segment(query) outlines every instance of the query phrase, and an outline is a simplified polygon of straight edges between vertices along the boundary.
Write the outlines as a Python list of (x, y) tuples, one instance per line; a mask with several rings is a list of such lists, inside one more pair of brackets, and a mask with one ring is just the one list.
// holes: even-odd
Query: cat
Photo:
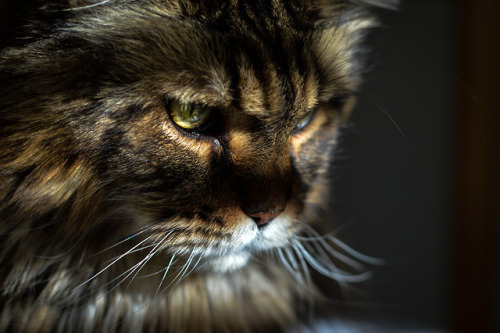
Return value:
[(272, 332), (304, 329), (327, 291), (315, 286), (316, 275), (331, 278), (329, 288), (365, 278), (356, 261), (364, 259), (331, 235), (321, 213), (328, 204), (328, 173), (339, 130), (345, 123), (363, 72), (363, 38), (376, 23), (371, 8), (395, 6), (395, 0), (233, 0), (229, 1), (167, 0), (56, 0), (30, 3), (33, 12), (20, 28), (4, 37), (0, 60), (0, 332)]

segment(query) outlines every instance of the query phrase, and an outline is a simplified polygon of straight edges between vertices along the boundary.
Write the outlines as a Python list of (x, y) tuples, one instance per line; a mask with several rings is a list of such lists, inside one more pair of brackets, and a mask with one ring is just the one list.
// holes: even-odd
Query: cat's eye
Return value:
[(168, 112), (174, 122), (180, 127), (187, 130), (202, 130), (209, 122), (213, 113), (213, 108), (207, 105), (203, 104), (195, 104), (183, 103), (176, 100), (172, 100), (168, 102), (167, 107)]
[(316, 112), (316, 111), (310, 113), (301, 119), (298, 124), (295, 128), (294, 131), (299, 131), (303, 129), (310, 123)]

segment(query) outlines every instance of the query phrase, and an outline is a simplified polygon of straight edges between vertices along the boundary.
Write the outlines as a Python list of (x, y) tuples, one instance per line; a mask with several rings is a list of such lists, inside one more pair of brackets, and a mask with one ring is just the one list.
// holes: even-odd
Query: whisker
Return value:
[(198, 255), (198, 259), (193, 266), (189, 272), (185, 271), (179, 279), (179, 282), (181, 282), (181, 280), (190, 275), (198, 266), (202, 258), (201, 254), (199, 257)]
[[(151, 253), (150, 251), (150, 253), (137, 263), (128, 269), (111, 280), (104, 284), (104, 286), (107, 286), (111, 284), (117, 280), (121, 278), (121, 279), (114, 287), (107, 291), (105, 295), (109, 294), (111, 292), (121, 285), (129, 276), (135, 272), (141, 263), (143, 263), (146, 259)], [(149, 247), (157, 245), (158, 244), (152, 244), (151, 246), (147, 246)], [(129, 284), (127, 287), (131, 284), (129, 282)]]
[[(169, 264), (166, 269), (163, 277), (161, 281), (153, 298), (149, 300), (149, 302), (143, 305), (134, 311), (136, 313), (143, 310), (146, 307), (152, 305), (153, 300), (157, 298), (161, 294), (170, 288), (171, 285), (175, 282), (174, 288), (186, 277), (194, 271), (198, 265), (202, 257), (201, 255), (188, 273), (187, 271), (193, 262), (194, 254), (192, 254), (196, 251), (196, 247), (191, 253), (184, 266), (177, 275), (168, 286), (159, 292), (162, 283), (166, 276), (175, 256), (175, 253), (172, 257)], [(117, 327), (126, 320), (122, 319), (113, 329)]]
[(87, 260), (91, 258), (99, 255), (122, 244), (132, 239), (146, 231), (150, 229), (148, 228), (142, 228), (144, 229), (134, 234), (129, 236), (118, 242), (98, 252), (84, 258), (83, 260)]
[(326, 235), (325, 237), (327, 238), (333, 243), (347, 253), (353, 257), (357, 259), (366, 263), (378, 266), (385, 265), (386, 261), (382, 259), (373, 257), (366, 255), (363, 254), (353, 249), (349, 246), (332, 235)]
[(300, 277), (300, 273), (293, 269), (291, 265), (288, 261), (283, 253), (283, 249), (282, 248), (278, 248), (277, 251), (278, 255), (284, 266), (297, 281), (301, 284), (303, 284), (303, 280), (301, 276)]
[[(163, 268), (162, 268), (158, 270), (155, 272), (144, 275), (137, 276), (136, 278), (138, 279), (142, 279), (151, 277), (159, 274), (166, 271), (166, 270), (168, 266)], [(176, 262), (174, 260), (174, 262), (172, 264)]]
[(174, 287), (181, 281), (183, 277), (186, 272), (192, 261), (194, 256), (194, 252), (195, 251), (191, 252), (186, 262), (183, 266), (179, 271), (178, 273), (174, 278), (160, 293), (161, 294), (167, 290), (173, 285), (174, 285)]
[(328, 252), (332, 257), (337, 259), (344, 264), (356, 270), (360, 271), (364, 269), (363, 265), (357, 261), (337, 251), (330, 246), (322, 237), (317, 240), (312, 242), (308, 242), (303, 245), (311, 244), (319, 255), (318, 259), (319, 258), (326, 261), (329, 264), (334, 265), (334, 263), (330, 260), (330, 256), (326, 253)]
[(396, 128), (400, 134), (401, 136), (410, 148), (414, 151), (415, 151), (415, 149), (413, 145), (412, 145), (407, 137), (404, 133), (402, 129), (392, 116), (391, 116), (387, 110), (378, 103), (372, 99), (371, 98), (371, 102), (380, 109), (393, 124)]
[[(148, 245), (137, 248), (131, 251), (126, 255), (128, 255), (143, 251), (147, 249), (155, 246), (155, 244), (148, 244)], [(115, 260), (121, 256), (123, 255), (121, 254), (120, 254), (115, 257), (112, 258), (105, 261), (105, 263), (107, 263), (111, 262)]]
[(343, 283), (348, 282), (354, 283), (358, 283), (366, 280), (372, 275), (369, 273), (351, 274), (340, 270), (334, 266), (327, 267), (330, 269), (324, 267), (305, 249), (301, 243), (297, 241), (295, 243), (306, 261), (317, 271), (323, 275)]
[(285, 248), (282, 250), (284, 250), (287, 256), (293, 270), (298, 270), (298, 264), (292, 252), (289, 248)]
[(158, 247), (162, 245), (167, 238), (171, 235), (173, 231), (172, 231), (168, 233), (159, 241), (157, 242), (153, 248), (146, 256), (146, 257), (141, 260), (138, 264), (140, 267), (131, 279), (127, 287), (130, 286), (130, 285), (137, 275), (147, 263), (158, 251), (157, 252)]
[[(136, 264), (106, 283), (101, 286), (105, 287), (111, 284), (115, 281), (119, 279), (128, 273), (128, 275), (121, 280), (121, 281), (101, 295), (96, 298), (95, 301), (99, 301), (99, 300), (103, 299), (112, 293), (115, 289), (119, 287), (124, 280), (136, 269), (137, 265)], [(82, 309), (84, 309), (86, 305), (84, 304), (65, 311), (65, 313), (70, 315), (76, 313)], [(102, 290), (95, 290), (97, 291), (92, 291), (81, 297), (88, 297), (96, 292), (100, 292)], [(70, 292), (74, 291), (82, 286), (82, 284), (70, 290)], [(86, 283), (98, 275), (94, 275), (94, 276), (85, 282)], [(98, 273), (99, 275), (102, 271)]]
[(311, 286), (313, 285), (312, 280), (309, 269), (305, 260), (302, 254), (299, 249), (298, 249), (296, 244), (292, 244), (292, 248), (293, 248), (298, 258), (301, 266), (301, 268), (304, 274), (305, 280), (307, 286)]
[(144, 239), (129, 250), (120, 256), (91, 277), (71, 290), (69, 291), (72, 292), (78, 289), (89, 282), (90, 281), (94, 279), (105, 271), (110, 267), (127, 255), (136, 248), (138, 247), (145, 242), (149, 240), (152, 236), (148, 236), (148, 237)]
[[(323, 235), (318, 234), (312, 227), (308, 225), (304, 225), (304, 229), (308, 234), (310, 236), (295, 236), (295, 238), (301, 241), (312, 242), (318, 241), (323, 242), (328, 245), (325, 240), (331, 241), (332, 243), (353, 258), (362, 262), (373, 265), (378, 266), (384, 265), (386, 262), (385, 260), (365, 255), (353, 249), (349, 246), (340, 240), (331, 233)], [(334, 249), (333, 249), (334, 253), (339, 253)], [(329, 244), (328, 247), (332, 247)]]
[(101, 6), (107, 3), (112, 2), (115, 0), (106, 0), (93, 4), (84, 6), (69, 8), (71, 9), (66, 9), (63, 11), (72, 11), (90, 9), (99, 6)]
[(170, 268), (175, 261), (174, 260), (176, 253), (174, 253), (171, 258), (169, 263), (166, 268), (164, 268), (165, 271), (159, 284), (157, 289), (155, 293), (155, 297), (159, 295), (159, 291), (161, 290), (161, 286), (163, 283), (170, 269)]
[[(307, 263), (297, 246), (296, 244), (292, 244), (292, 247), (296, 254), (299, 259), (305, 281), (306, 291), (309, 291), (313, 285), (312, 279), (310, 273)], [(314, 296), (311, 292), (307, 292), (307, 301), (308, 307), (307, 311), (309, 320), (312, 321), (314, 314)]]
[(332, 262), (326, 253), (323, 252), (323, 255), (320, 254), (315, 252), (316, 248), (314, 248), (311, 244), (305, 243), (301, 243), (301, 244), (305, 250), (307, 250), (310, 255), (321, 265), (331, 271), (341, 274), (349, 275), (350, 273), (339, 268), (338, 268), (336, 264)]

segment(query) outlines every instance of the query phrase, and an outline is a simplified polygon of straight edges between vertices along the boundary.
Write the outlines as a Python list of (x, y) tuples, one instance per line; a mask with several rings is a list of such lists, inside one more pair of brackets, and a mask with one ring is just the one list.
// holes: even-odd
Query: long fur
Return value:
[[(41, 2), (22, 28), (4, 39), (0, 65), (0, 331), (137, 332), (227, 332), (284, 331), (304, 324), (319, 295), (310, 268), (344, 285), (366, 278), (358, 261), (372, 262), (330, 236), (321, 236), (310, 226), (323, 230), (318, 212), (326, 203), (328, 184), (326, 175), (337, 132), (348, 112), (349, 101), (359, 85), (363, 56), (362, 39), (375, 22), (368, 10), (372, 6), (390, 7), (395, 1), (382, 0), (370, 1), (300, 1), (77, 0)], [(206, 134), (182, 130), (170, 120), (166, 106), (172, 100), (210, 105), (217, 109), (217, 131)], [(284, 212), (261, 229), (252, 221), (250, 211), (274, 211), (280, 209)]]

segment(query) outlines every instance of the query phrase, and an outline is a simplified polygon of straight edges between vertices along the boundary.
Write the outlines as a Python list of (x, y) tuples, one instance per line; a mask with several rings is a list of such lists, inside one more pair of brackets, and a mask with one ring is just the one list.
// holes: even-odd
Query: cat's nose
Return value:
[(281, 214), (284, 210), (285, 209), (277, 209), (279, 210), (261, 212), (251, 213), (246, 212), (248, 213), (246, 214), (251, 217), (256, 223), (259, 227), (263, 226)]

